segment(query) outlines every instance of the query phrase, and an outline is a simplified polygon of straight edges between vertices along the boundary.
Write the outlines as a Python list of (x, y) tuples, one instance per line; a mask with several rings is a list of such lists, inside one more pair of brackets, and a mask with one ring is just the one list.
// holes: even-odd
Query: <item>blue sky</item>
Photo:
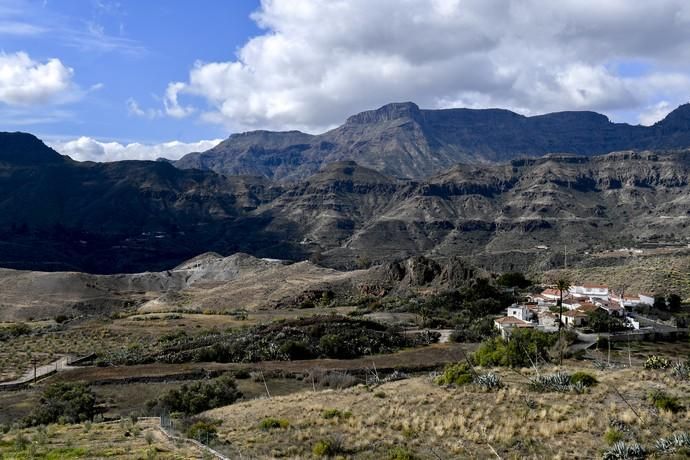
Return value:
[[(190, 67), (196, 60), (211, 61), (226, 59), (250, 37), (260, 32), (249, 16), (258, 6), (258, 1), (241, 1), (205, 0), (199, 3), (176, 0), (156, 1), (58, 0), (37, 0), (4, 2), (0, 3), (21, 9), (23, 14), (14, 18), (18, 23), (31, 16), (30, 24), (45, 30), (34, 34), (1, 35), (0, 47), (4, 53), (23, 51), (39, 63), (57, 57), (66, 66), (74, 70), (74, 83), (87, 93), (74, 103), (23, 109), (24, 117), (18, 117), (19, 123), (13, 124), (11, 120), (3, 120), (3, 129), (29, 130), (43, 136), (69, 138), (85, 135), (104, 140), (155, 142), (174, 139), (187, 141), (228, 136), (223, 126), (162, 117), (143, 120), (128, 112), (127, 101), (131, 99), (150, 106), (159, 106), (167, 81), (186, 78)], [(23, 118), (30, 119), (45, 111), (57, 113), (49, 122), (24, 124)]]
[(500, 107), (531, 115), (563, 110), (596, 110), (619, 122), (653, 124), (677, 106), (690, 100), (690, 4), (685, 0), (630, 1), (620, 0), (283, 0), (138, 0), (0, 0), (0, 129), (31, 131), (74, 158), (107, 161), (128, 158), (178, 157), (189, 151), (205, 149), (234, 132), (256, 129), (322, 131), (341, 124), (349, 115), (396, 101), (414, 101), (424, 108), (470, 107), (479, 108)]

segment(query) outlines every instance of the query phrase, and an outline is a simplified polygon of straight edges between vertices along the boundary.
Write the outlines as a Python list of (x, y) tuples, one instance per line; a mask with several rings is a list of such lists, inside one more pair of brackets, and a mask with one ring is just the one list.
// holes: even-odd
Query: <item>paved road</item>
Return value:
[(69, 356), (63, 356), (58, 359), (48, 364), (37, 367), (35, 374), (33, 367), (26, 371), (22, 376), (17, 379), (0, 383), (0, 390), (4, 387), (11, 387), (30, 383), (34, 380), (34, 376), (39, 379), (54, 372), (60, 372), (76, 368), (68, 364), (73, 357)]
[(585, 350), (592, 346), (597, 342), (599, 334), (591, 334), (583, 333), (579, 331), (576, 331), (578, 340), (578, 342), (570, 346), (569, 351), (574, 352), (581, 350)]

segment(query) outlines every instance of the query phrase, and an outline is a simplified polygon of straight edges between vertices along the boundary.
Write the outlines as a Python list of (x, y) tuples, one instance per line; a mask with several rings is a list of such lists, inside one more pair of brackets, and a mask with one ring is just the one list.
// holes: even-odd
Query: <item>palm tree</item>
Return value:
[(563, 346), (561, 336), (562, 323), (563, 305), (563, 295), (564, 291), (568, 291), (570, 287), (570, 283), (566, 278), (557, 279), (556, 286), (560, 293), (559, 312), (559, 317), (558, 330), (559, 338), (560, 360), (560, 364), (562, 365), (563, 350)]

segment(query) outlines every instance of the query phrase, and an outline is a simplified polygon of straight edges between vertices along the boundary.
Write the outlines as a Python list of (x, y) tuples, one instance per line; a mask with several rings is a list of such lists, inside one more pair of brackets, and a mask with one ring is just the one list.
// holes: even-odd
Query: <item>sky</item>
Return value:
[(234, 132), (258, 129), (284, 130), (297, 129), (316, 134), (340, 124), (350, 115), (395, 101), (414, 101), (423, 108), (506, 108), (528, 116), (562, 110), (593, 110), (606, 114), (612, 121), (650, 125), (690, 98), (690, 3), (686, 0), (558, 0), (206, 0), (200, 1), (82, 0), (0, 0), (0, 130), (32, 132), (62, 153), (79, 160), (110, 161), (128, 159), (178, 158), (187, 152), (206, 150)]

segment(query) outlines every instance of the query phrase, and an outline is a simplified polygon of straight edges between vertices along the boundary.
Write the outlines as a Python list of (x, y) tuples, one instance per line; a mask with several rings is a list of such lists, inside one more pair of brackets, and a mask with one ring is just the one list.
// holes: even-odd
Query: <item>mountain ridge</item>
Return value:
[(25, 146), (17, 148), (15, 136), (6, 150), (0, 141), (0, 156), (16, 158), (14, 163), (0, 162), (0, 266), (23, 269), (66, 270), (106, 273), (163, 270), (209, 250), (225, 255), (244, 251), (257, 257), (293, 260), (312, 259), (329, 267), (347, 269), (420, 255), (438, 257), (461, 255), (507, 269), (537, 267), (548, 269), (562, 263), (557, 254), (534, 249), (566, 241), (574, 253), (666, 241), (689, 243), (690, 201), (690, 150), (668, 151), (623, 151), (597, 156), (554, 154), (536, 158), (521, 158), (499, 163), (455, 164), (426, 179), (404, 180), (349, 160), (325, 163), (317, 173), (293, 182), (275, 182), (260, 176), (226, 176), (210, 171), (178, 169), (166, 162), (128, 161), (108, 163), (78, 162), (59, 155), (32, 136), (25, 136)]
[(605, 115), (590, 111), (565, 111), (527, 117), (504, 109), (421, 109), (411, 102), (389, 104), (348, 117), (344, 124), (324, 133), (314, 135), (293, 131), (284, 132), (254, 131), (233, 135), (209, 151), (190, 154), (174, 162), (175, 167), (205, 169), (228, 175), (242, 174), (261, 175), (274, 180), (299, 181), (317, 172), (326, 163), (351, 160), (392, 177), (411, 179), (420, 179), (431, 176), (457, 163), (503, 162), (522, 157), (540, 156), (552, 153), (570, 153), (589, 156), (624, 150), (675, 149), (690, 147), (690, 104), (683, 104), (650, 127), (611, 122)]

